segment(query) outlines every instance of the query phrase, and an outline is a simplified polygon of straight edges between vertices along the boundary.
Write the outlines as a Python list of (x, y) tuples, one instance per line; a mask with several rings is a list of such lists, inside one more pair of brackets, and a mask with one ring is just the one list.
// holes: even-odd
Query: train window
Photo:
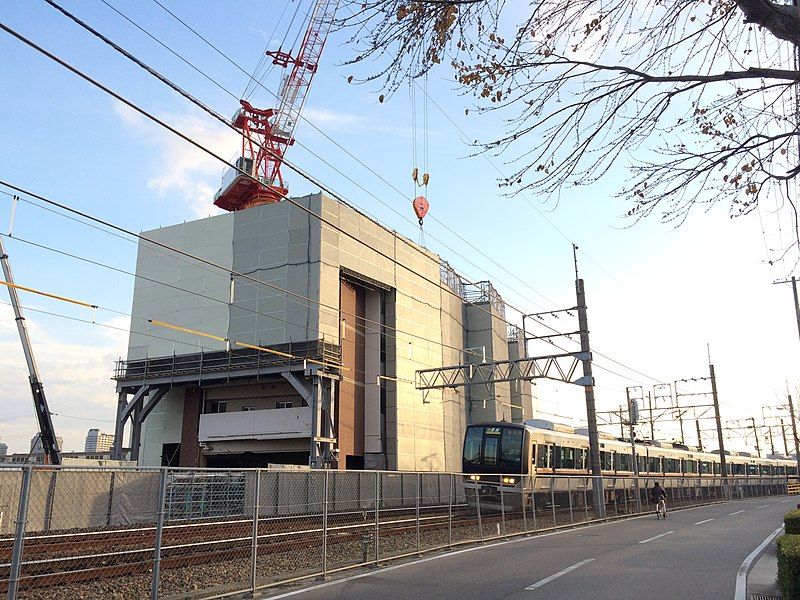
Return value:
[(647, 471), (653, 473), (658, 473), (662, 472), (661, 469), (661, 462), (660, 457), (652, 457), (652, 456), (648, 458)]
[(645, 456), (637, 456), (638, 470), (640, 472), (646, 472), (647, 470), (647, 457)]
[(665, 458), (665, 473), (680, 473), (680, 459), (672, 458)]
[(693, 460), (684, 460), (684, 473), (697, 473), (697, 461)]
[(488, 427), (487, 430), (487, 435), (484, 436), (483, 453), (483, 464), (487, 466), (497, 466), (498, 458), (499, 437), (488, 435)]
[(500, 466), (505, 469), (513, 469), (513, 472), (519, 472), (521, 465), (523, 434), (523, 429), (511, 428), (507, 427), (503, 429), (501, 438), (500, 457)]
[(760, 465), (760, 474), (763, 475), (770, 475), (770, 466), (768, 465)]
[(465, 439), (464, 451), (463, 456), (464, 464), (480, 464), (480, 460), (481, 446), (483, 434), (483, 427), (475, 427), (471, 426), (468, 427)]
[(616, 470), (627, 471), (631, 470), (631, 455), (618, 453), (616, 455), (617, 463)]
[(611, 452), (601, 451), (600, 453), (601, 469), (604, 470), (609, 471), (613, 469), (612, 460), (612, 456)]
[(700, 461), (700, 474), (711, 474), (711, 462), (709, 461)]
[(716, 475), (720, 475), (721, 471), (720, 463), (716, 462), (713, 463), (714, 473)]
[(587, 470), (587, 449), (580, 449), (578, 452), (578, 461), (576, 464), (576, 468), (583, 470)]
[(575, 449), (561, 446), (560, 449), (560, 459), (559, 468), (566, 469), (575, 469)]
[(758, 466), (755, 464), (750, 464), (746, 467), (748, 467), (748, 475), (757, 475), (758, 473)]
[(537, 459), (536, 466), (540, 468), (548, 468), (549, 466), (548, 456), (552, 453), (551, 446), (539, 444), (537, 450)]

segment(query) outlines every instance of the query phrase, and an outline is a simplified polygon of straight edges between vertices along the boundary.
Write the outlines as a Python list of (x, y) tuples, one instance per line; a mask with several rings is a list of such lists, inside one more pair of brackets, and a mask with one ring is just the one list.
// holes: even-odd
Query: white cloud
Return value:
[[(213, 195), (217, 191), (221, 176), (226, 167), (220, 161), (164, 129), (152, 124), (145, 118), (123, 104), (117, 103), (114, 108), (121, 121), (134, 133), (157, 147), (153, 162), (149, 168), (156, 174), (148, 180), (148, 186), (161, 198), (176, 198), (184, 202), (196, 217), (202, 217), (223, 212), (212, 204)], [(199, 144), (209, 149), (227, 160), (235, 153), (240, 141), (236, 133), (208, 117), (192, 114), (161, 114), (161, 118)]]

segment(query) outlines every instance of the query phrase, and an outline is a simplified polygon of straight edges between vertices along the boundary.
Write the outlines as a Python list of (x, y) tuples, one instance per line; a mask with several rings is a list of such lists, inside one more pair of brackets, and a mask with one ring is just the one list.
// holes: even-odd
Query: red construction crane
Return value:
[(291, 65), (291, 71), (284, 75), (281, 85), (278, 107), (264, 110), (255, 108), (245, 100), (240, 100), (241, 106), (232, 119), (232, 124), (242, 132), (241, 154), (235, 162), (236, 169), (230, 168), (223, 177), (221, 187), (214, 199), (214, 204), (225, 210), (234, 211), (282, 200), (287, 194), (288, 190), (281, 173), (281, 167), (286, 149), (294, 143), (293, 134), (303, 107), (324, 46), (333, 21), (339, 0), (316, 0), (305, 34), (296, 57), (282, 50), (267, 52), (273, 59), (273, 63), (285, 68)]

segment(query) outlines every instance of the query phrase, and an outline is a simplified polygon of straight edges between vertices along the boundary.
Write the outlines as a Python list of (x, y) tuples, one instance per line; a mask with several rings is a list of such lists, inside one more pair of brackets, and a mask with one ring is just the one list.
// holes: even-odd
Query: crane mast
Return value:
[(9, 293), (22, 346), (29, 373), (29, 381), (33, 397), (35, 410), (45, 457), (45, 462), (55, 465), (61, 465), (61, 458), (50, 413), (42, 384), (39, 375), (25, 321), (21, 308), (10, 265), (1, 236), (0, 239), (0, 261), (6, 282), (11, 285), (7, 287)]
[(281, 172), (283, 157), (288, 147), (294, 143), (294, 132), (304, 105), (326, 41), (331, 28), (339, 0), (316, 0), (306, 31), (296, 57), (282, 50), (266, 52), (274, 64), (292, 69), (282, 77), (277, 108), (257, 109), (244, 99), (240, 100), (241, 106), (232, 119), (232, 125), (242, 132), (241, 151), (234, 168), (228, 170), (223, 177), (222, 184), (214, 199), (214, 204), (224, 210), (233, 211), (282, 200), (289, 192)]

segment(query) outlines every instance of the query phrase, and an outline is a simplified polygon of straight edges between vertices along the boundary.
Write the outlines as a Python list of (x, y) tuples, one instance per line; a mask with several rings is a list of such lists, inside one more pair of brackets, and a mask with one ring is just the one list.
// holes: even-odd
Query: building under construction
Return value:
[(127, 453), (140, 464), (219, 467), (294, 464), (359, 469), (460, 470), (462, 436), (467, 423), (494, 420), (520, 421), (531, 415), (529, 383), (473, 384), (464, 388), (421, 392), (414, 387), (416, 370), (520, 357), (522, 340), (506, 327), (503, 301), (490, 282), (466, 283), (442, 258), (348, 206), (320, 193), (144, 232), (139, 243), (128, 355), (115, 372), (118, 394), (117, 453)]

